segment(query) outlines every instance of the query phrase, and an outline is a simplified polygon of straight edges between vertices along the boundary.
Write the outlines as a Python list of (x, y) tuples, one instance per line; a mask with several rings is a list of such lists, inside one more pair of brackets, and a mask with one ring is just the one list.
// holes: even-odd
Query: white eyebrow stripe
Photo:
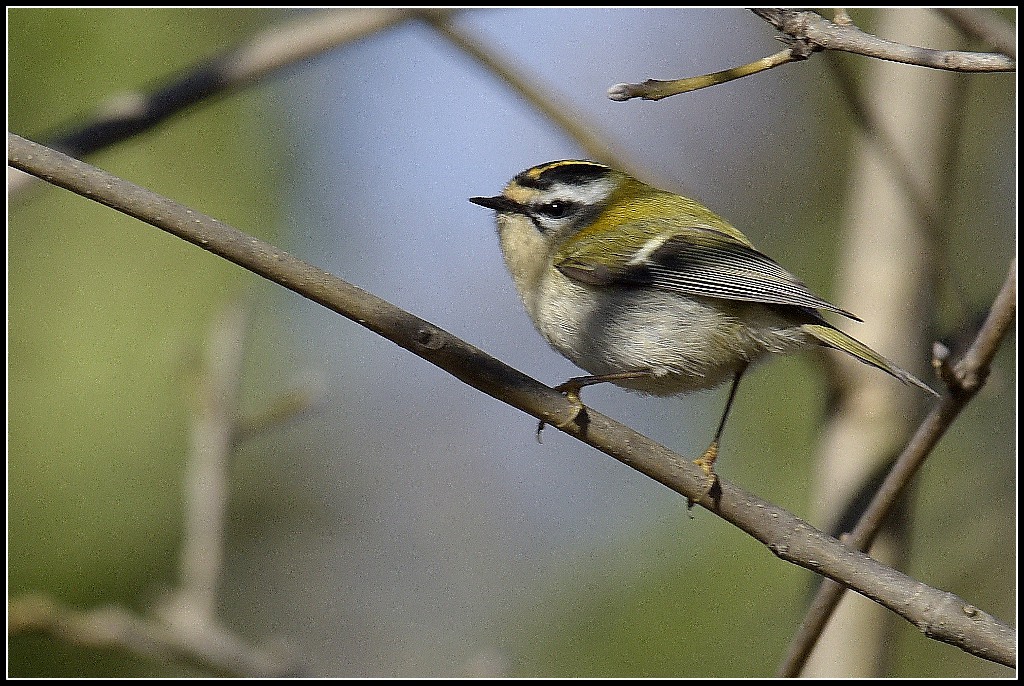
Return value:
[(549, 189), (538, 197), (543, 202), (554, 200), (567, 200), (579, 203), (584, 206), (592, 206), (606, 200), (614, 188), (613, 179), (601, 179), (581, 184), (556, 183)]
[(674, 235), (670, 233), (665, 233), (648, 240), (644, 244), (630, 260), (627, 264), (631, 266), (636, 266), (645, 263), (655, 251), (662, 247)]

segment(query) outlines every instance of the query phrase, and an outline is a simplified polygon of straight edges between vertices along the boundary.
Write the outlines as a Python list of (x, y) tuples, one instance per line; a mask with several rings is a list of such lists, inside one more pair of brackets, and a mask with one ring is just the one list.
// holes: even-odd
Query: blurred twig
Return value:
[(993, 9), (976, 7), (944, 7), (936, 10), (965, 34), (982, 42), (992, 47), (999, 52), (1015, 59), (1017, 51), (1015, 26), (998, 15)]
[[(912, 205), (915, 213), (927, 233), (933, 257), (930, 267), (935, 270), (932, 288), (936, 293), (940, 287), (953, 291), (955, 300), (962, 310), (967, 300), (963, 292), (962, 282), (953, 278), (951, 266), (956, 261), (948, 259), (948, 226), (950, 215), (947, 207), (956, 190), (955, 180), (960, 168), (953, 163), (959, 153), (958, 143), (961, 139), (958, 130), (945, 131), (943, 149), (947, 159), (937, 161), (936, 166), (942, 176), (937, 183), (926, 181), (916, 169), (912, 161), (905, 156), (893, 133), (883, 125), (874, 109), (867, 102), (844, 58), (831, 54), (825, 62), (833, 73), (833, 82), (837, 85), (856, 124), (876, 151), (880, 160), (890, 167), (890, 177), (902, 190), (903, 198)], [(955, 79), (948, 95), (957, 101), (952, 109), (961, 111), (966, 101), (969, 87), (967, 76)], [(953, 118), (952, 126), (959, 128), (964, 125), (964, 116)]]
[(217, 615), (217, 593), (222, 570), (228, 465), (235, 435), (246, 323), (246, 310), (232, 303), (215, 319), (206, 349), (207, 361), (201, 378), (197, 412), (185, 473), (185, 521), (181, 558), (181, 583), (169, 596), (157, 603), (146, 617), (115, 605), (85, 610), (75, 609), (44, 595), (25, 595), (8, 603), (9, 633), (44, 632), (67, 642), (94, 647), (117, 647), (148, 658), (184, 662), (223, 676), (295, 676), (299, 670), (293, 658), (282, 651), (271, 651), (248, 643), (222, 624)]
[(291, 419), (307, 411), (316, 404), (320, 395), (317, 389), (303, 388), (283, 392), (273, 399), (270, 404), (254, 414), (239, 417), (235, 425), (234, 443), (237, 443), (259, 434), (271, 428), (276, 428)]
[(842, 59), (834, 58), (826, 61), (833, 74), (833, 81), (838, 87), (855, 122), (866, 136), (866, 140), (878, 150), (881, 158), (892, 168), (892, 176), (902, 187), (904, 196), (913, 206), (916, 213), (930, 230), (937, 232), (941, 217), (937, 194), (914, 169), (912, 162), (904, 156), (889, 130), (881, 122), (862, 94), (850, 69)]
[(8, 606), (8, 635), (43, 633), (72, 644), (96, 648), (118, 648), (139, 656), (157, 660), (182, 662), (217, 675), (230, 676), (278, 677), (297, 675), (294, 666), (283, 654), (245, 644), (236, 636), (214, 625), (206, 625), (199, 630), (193, 625), (183, 626), (158, 616), (145, 617), (115, 605), (83, 610), (74, 608), (58, 602), (46, 595), (32, 594), (10, 599)]
[(839, 581), (892, 610), (936, 638), (984, 658), (1008, 665), (1015, 664), (1015, 632), (1011, 627), (952, 594), (936, 590), (847, 547), (789, 513), (722, 479), (714, 498), (707, 492), (705, 475), (695, 464), (592, 409), (586, 412), (584, 421), (565, 421), (579, 412), (565, 396), (504, 364), (445, 331), (272, 246), (223, 223), (68, 156), (9, 133), (9, 164), (71, 191), (142, 220), (311, 299), (377, 333), (480, 390), (562, 430), (665, 485), (730, 522), (766, 545), (776, 556)]
[(589, 159), (607, 164), (642, 178), (650, 178), (650, 174), (642, 170), (628, 160), (623, 153), (614, 150), (605, 143), (605, 137), (595, 133), (599, 129), (585, 120), (581, 112), (531, 81), (511, 65), (469, 34), (453, 25), (448, 14), (435, 11), (425, 11), (420, 14), (421, 18), (452, 44), (497, 76), (529, 103), (567, 133), (584, 151)]
[[(317, 57), (329, 50), (390, 27), (411, 17), (414, 10), (377, 8), (373, 9), (337, 9), (306, 14), (298, 19), (266, 29), (235, 48), (192, 66), (176, 77), (147, 91), (125, 92), (112, 96), (97, 106), (98, 115), (90, 121), (66, 127), (61, 133), (45, 138), (47, 146), (79, 158), (148, 130), (170, 117), (216, 96), (251, 85), (286, 68)], [(8, 173), (8, 193), (17, 192), (34, 177)]]
[(206, 364), (199, 391), (197, 416), (193, 424), (191, 448), (188, 456), (185, 480), (185, 521), (181, 560), (181, 584), (178, 590), (181, 605), (199, 621), (215, 621), (217, 584), (220, 578), (223, 555), (224, 521), (228, 496), (227, 476), (238, 412), (238, 402), (242, 373), (241, 369), (247, 316), (244, 309), (231, 304), (214, 320), (206, 350)]

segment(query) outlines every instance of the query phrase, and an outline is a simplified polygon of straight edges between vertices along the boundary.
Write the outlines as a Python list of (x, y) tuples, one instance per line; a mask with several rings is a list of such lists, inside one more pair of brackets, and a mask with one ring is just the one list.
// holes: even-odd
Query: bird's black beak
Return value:
[(523, 214), (524, 210), (520, 204), (502, 195), (491, 197), (472, 197), (468, 200), (473, 203), (498, 212), (516, 213)]

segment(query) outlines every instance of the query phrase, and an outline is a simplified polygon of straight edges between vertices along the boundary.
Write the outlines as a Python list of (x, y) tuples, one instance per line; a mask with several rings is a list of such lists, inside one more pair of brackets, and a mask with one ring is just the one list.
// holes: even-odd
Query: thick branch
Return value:
[[(305, 296), (385, 337), (476, 388), (547, 423), (556, 425), (574, 414), (573, 406), (564, 396), (441, 329), (241, 231), (89, 165), (9, 133), (9, 164), (57, 185), (142, 220)], [(723, 480), (714, 500), (706, 493), (704, 473), (690, 462), (636, 432), (592, 410), (586, 410), (585, 421), (567, 422), (564, 431), (669, 487), (753, 536), (779, 557), (836, 580), (892, 610), (934, 637), (990, 660), (1011, 666), (1015, 661), (1015, 630), (954, 595), (930, 587), (849, 548), (786, 511)]]

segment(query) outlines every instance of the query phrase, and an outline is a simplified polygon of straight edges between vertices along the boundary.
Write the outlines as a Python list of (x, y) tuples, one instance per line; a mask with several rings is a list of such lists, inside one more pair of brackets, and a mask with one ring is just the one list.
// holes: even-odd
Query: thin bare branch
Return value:
[[(940, 403), (929, 413), (897, 460), (853, 531), (843, 541), (859, 550), (867, 550), (892, 508), (917, 471), (959, 414), (979, 390), (988, 374), (991, 362), (1015, 319), (1016, 305), (1016, 262), (1014, 258), (1002, 287), (991, 308), (987, 319), (969, 350), (953, 368), (955, 385), (951, 385)], [(820, 587), (791, 643), (785, 659), (779, 669), (778, 676), (798, 676), (821, 630), (846, 590), (841, 584), (827, 579)], [(930, 620), (918, 625), (927, 636), (941, 629), (940, 623)], [(968, 616), (975, 609), (966, 604), (961, 610)], [(944, 362), (936, 358), (936, 365)]]
[(716, 85), (764, 71), (794, 61), (805, 59), (788, 48), (775, 54), (747, 64), (714, 73), (699, 76), (667, 81), (650, 79), (638, 84), (621, 83), (611, 86), (607, 92), (609, 99), (616, 101), (626, 101), (638, 97), (647, 100), (659, 100), (667, 97)]
[(935, 638), (989, 660), (1008, 665), (1015, 664), (1015, 629), (954, 595), (930, 587), (849, 548), (786, 511), (720, 479), (720, 488), (707, 492), (705, 475), (695, 464), (626, 427), (590, 409), (575, 421), (568, 421), (579, 412), (562, 394), (515, 370), (447, 332), (285, 252), (225, 224), (87, 164), (9, 133), (9, 164), (66, 189), (151, 224), (279, 284), (370, 329), (479, 390), (564, 431), (676, 491), (763, 542), (776, 556), (838, 581), (899, 614)]
[(303, 387), (283, 392), (272, 400), (269, 405), (250, 415), (240, 416), (235, 425), (234, 443), (238, 443), (273, 429), (309, 411), (316, 405), (323, 395), (318, 388)]
[(751, 10), (784, 33), (784, 41), (790, 44), (789, 48), (754, 62), (713, 73), (673, 80), (649, 79), (641, 83), (622, 83), (611, 86), (607, 93), (610, 100), (625, 101), (635, 98), (658, 100), (674, 95), (693, 91), (759, 73), (778, 66), (806, 59), (815, 52), (823, 50), (839, 50), (909, 64), (962, 72), (1004, 72), (1016, 70), (1013, 53), (999, 54), (936, 50), (907, 45), (881, 39), (866, 33), (857, 28), (844, 10), (837, 10), (835, 21), (830, 21), (813, 12), (789, 10), (777, 8), (761, 8)]
[(944, 70), (983, 73), (1016, 71), (1015, 59), (1003, 54), (970, 52), (951, 50), (938, 50), (904, 44), (882, 39), (862, 31), (852, 24), (836, 24), (814, 12), (775, 8), (753, 8), (753, 12), (783, 33), (787, 39), (811, 46), (815, 50), (838, 50), (895, 62)]
[(236, 47), (193, 66), (177, 77), (151, 90), (118, 94), (97, 108), (105, 113), (96, 120), (77, 127), (52, 139), (48, 145), (75, 157), (80, 157), (145, 130), (186, 108), (221, 94), (251, 85), (283, 69), (315, 58), (340, 45), (357, 40), (390, 27), (409, 18), (412, 11), (384, 9), (343, 9), (313, 13), (279, 26), (269, 28)]

